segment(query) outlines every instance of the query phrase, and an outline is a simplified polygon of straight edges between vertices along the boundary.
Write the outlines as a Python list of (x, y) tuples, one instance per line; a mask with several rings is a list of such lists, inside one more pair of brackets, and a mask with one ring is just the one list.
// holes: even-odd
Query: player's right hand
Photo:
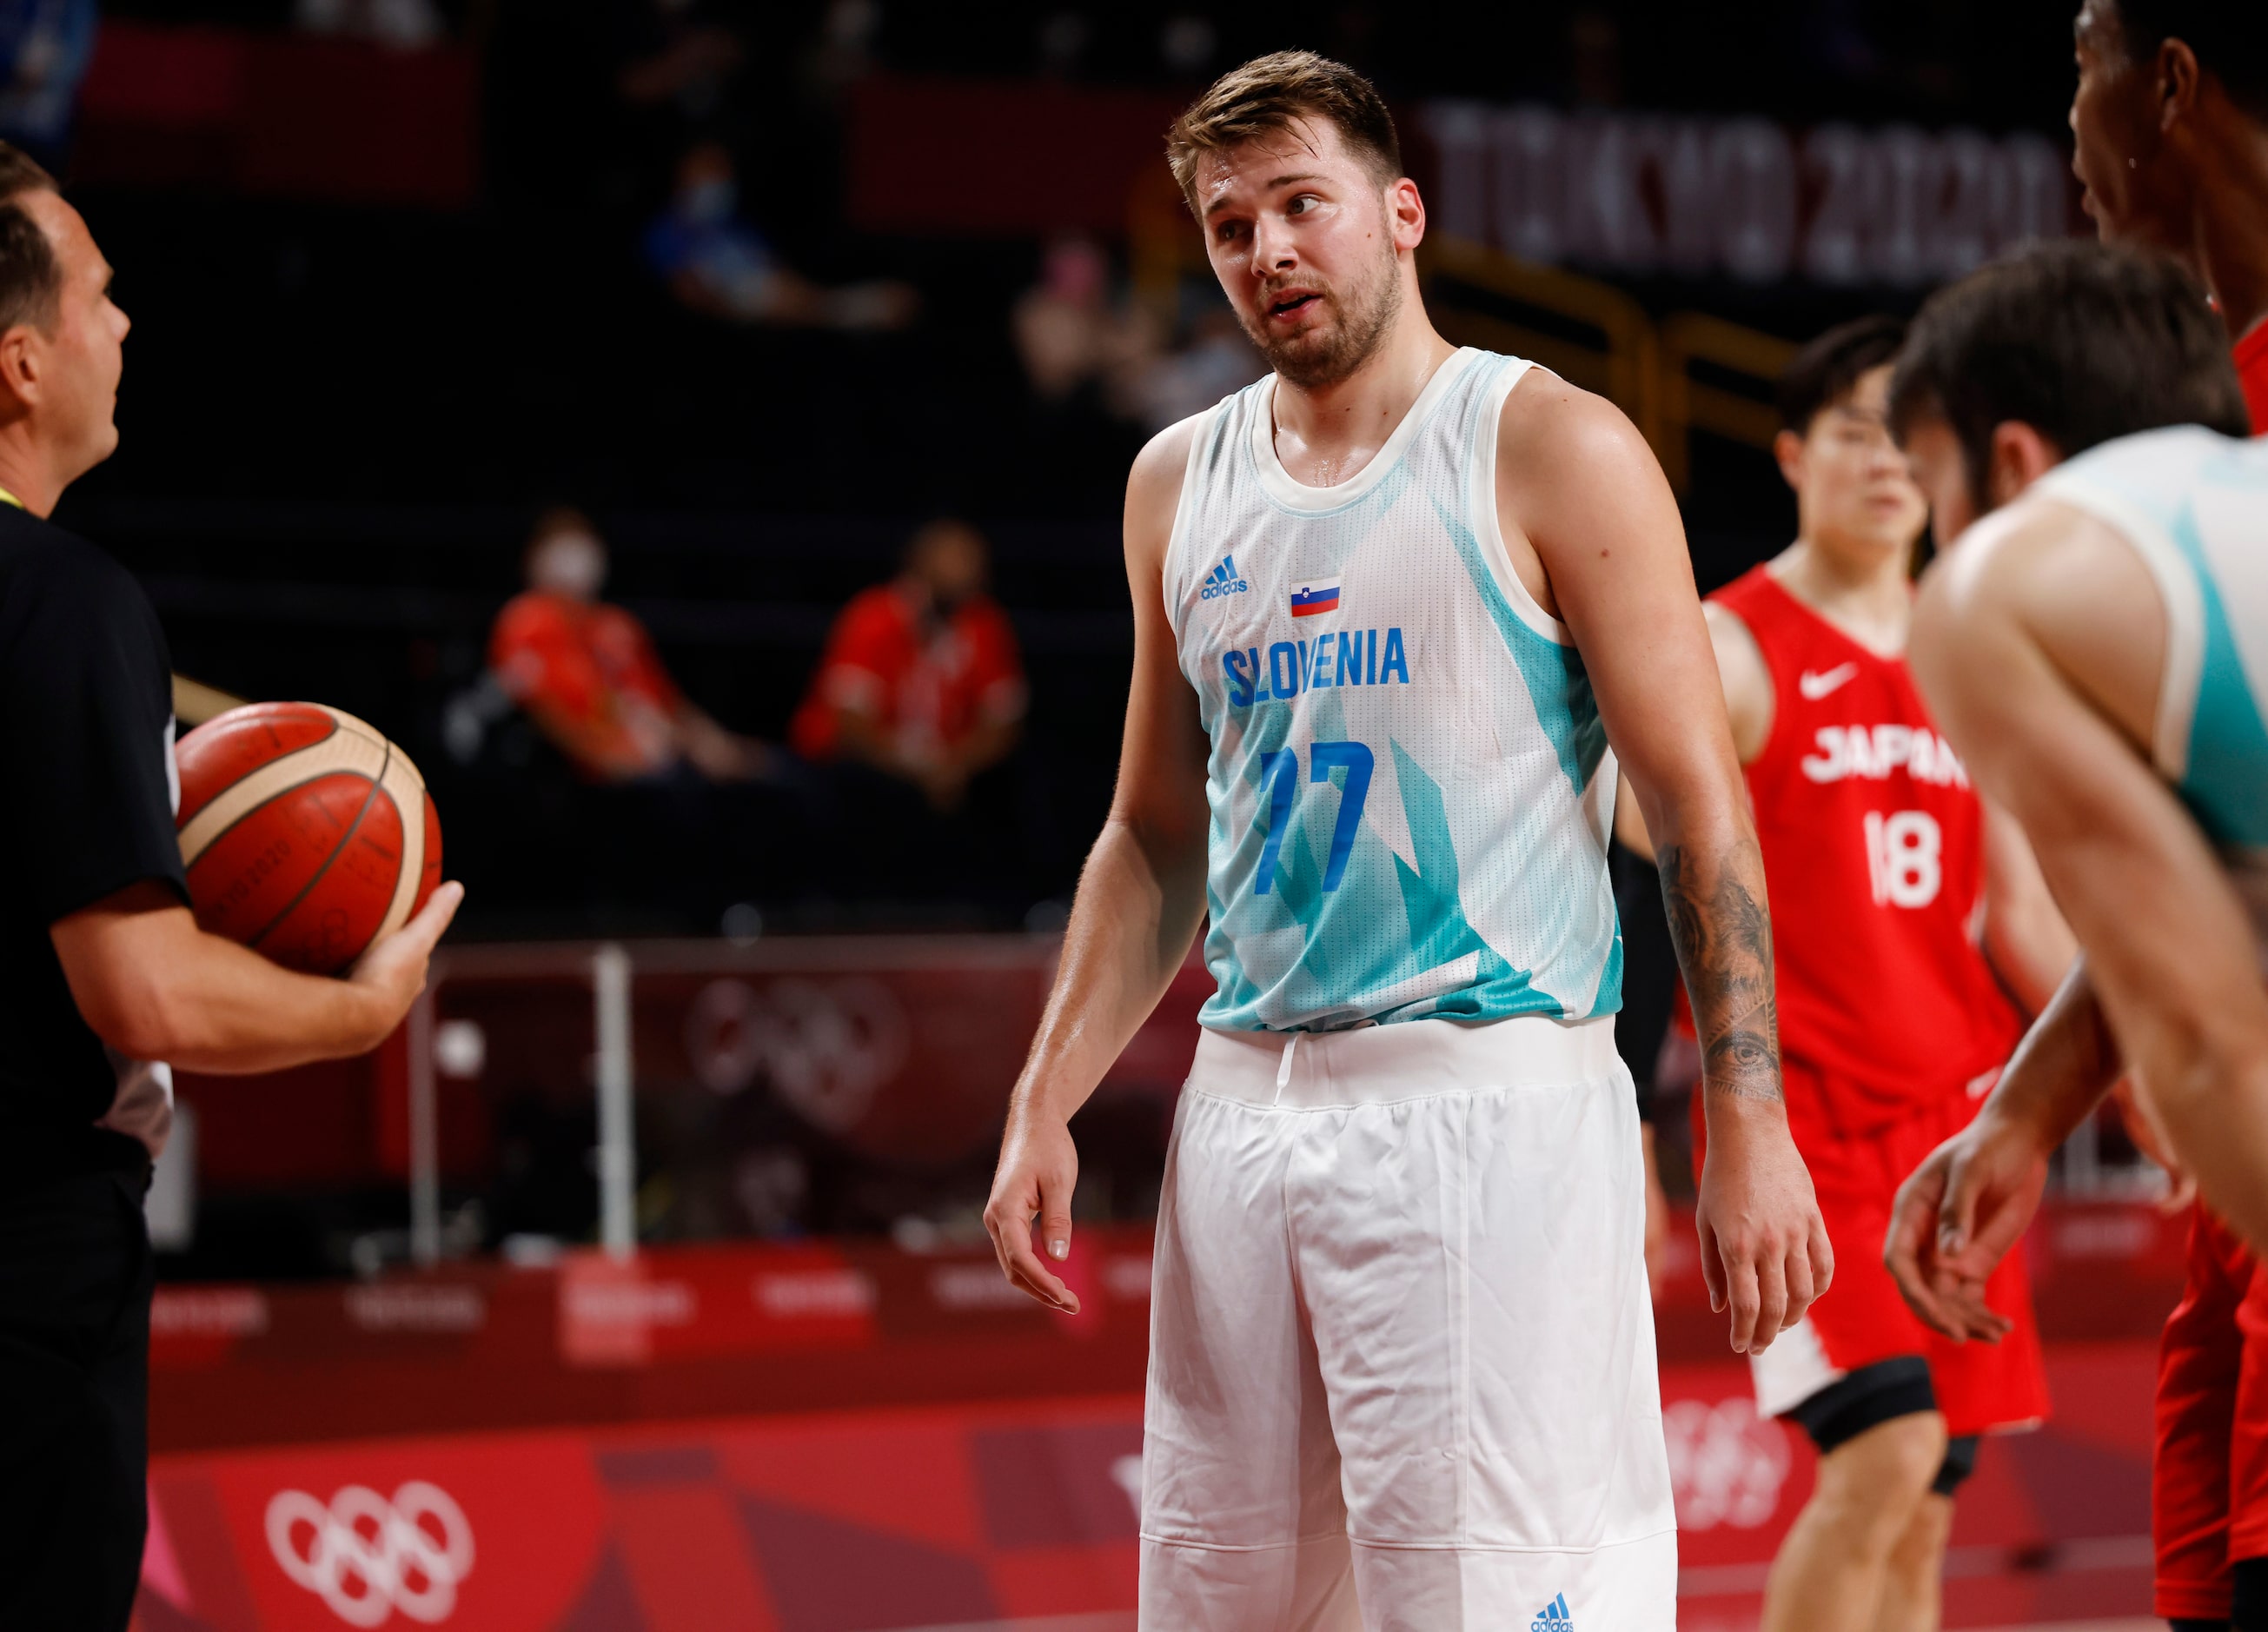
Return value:
[(1884, 1263), (1911, 1309), (1929, 1327), (1952, 1340), (1998, 1342), (2014, 1323), (1985, 1304), (1985, 1284), (2003, 1257), (2017, 1243), (2036, 1210), (2046, 1180), (2047, 1156), (2029, 1129), (1987, 1113), (1943, 1143), (1900, 1186), (1883, 1249)]
[(1044, 1242), (1047, 1257), (1059, 1262), (1068, 1256), (1071, 1227), (1071, 1207), (1078, 1165), (1076, 1147), (1064, 1121), (1042, 1113), (1012, 1114), (983, 1220), (1008, 1281), (1050, 1308), (1076, 1314), (1080, 1305), (1077, 1296), (1043, 1263), (1035, 1242), (1034, 1219), (1039, 1220), (1038, 1242)]
[(374, 943), (364, 952), (346, 978), (370, 994), (376, 1032), (373, 1042), (391, 1033), (424, 988), (429, 962), (435, 945), (453, 918), (464, 897), (463, 885), (451, 880), (438, 886), (423, 908), (399, 930)]

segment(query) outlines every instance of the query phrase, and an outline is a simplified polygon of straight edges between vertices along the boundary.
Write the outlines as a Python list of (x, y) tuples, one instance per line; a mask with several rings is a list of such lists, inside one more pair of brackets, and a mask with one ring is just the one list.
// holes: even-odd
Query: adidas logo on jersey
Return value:
[(1232, 555), (1226, 555), (1204, 581), (1200, 590), (1200, 600), (1208, 600), (1229, 594), (1249, 592), (1248, 582), (1237, 574)]
[(1574, 1632), (1574, 1624), (1562, 1593), (1540, 1611), (1532, 1621), (1529, 1632)]

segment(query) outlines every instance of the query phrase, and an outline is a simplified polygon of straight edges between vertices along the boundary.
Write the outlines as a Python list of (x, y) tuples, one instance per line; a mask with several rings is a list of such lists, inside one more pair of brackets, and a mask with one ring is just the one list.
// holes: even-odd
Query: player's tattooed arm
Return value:
[(1777, 1100), (1782, 1097), (1771, 924), (1759, 851), (1752, 840), (1744, 840), (1730, 850), (1705, 857), (1677, 843), (1660, 848), (1658, 862), (1668, 924), (1691, 1003), (1703, 1056), (1705, 1083), (1709, 1091), (1743, 1099)]

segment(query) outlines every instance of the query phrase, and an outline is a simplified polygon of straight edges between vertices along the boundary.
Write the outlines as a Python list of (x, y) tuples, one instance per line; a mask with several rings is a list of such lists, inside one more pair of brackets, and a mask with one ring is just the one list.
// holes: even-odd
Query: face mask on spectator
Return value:
[(581, 533), (563, 533), (549, 539), (537, 551), (530, 569), (531, 582), (535, 587), (577, 599), (594, 599), (605, 578), (607, 565), (605, 548), (594, 536)]

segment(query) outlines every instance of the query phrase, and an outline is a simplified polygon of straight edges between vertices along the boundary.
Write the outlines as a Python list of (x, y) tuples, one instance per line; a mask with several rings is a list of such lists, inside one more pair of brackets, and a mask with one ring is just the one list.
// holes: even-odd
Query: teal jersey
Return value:
[(2268, 440), (2241, 441), (2194, 425), (2152, 431), (2101, 445), (2051, 471), (2032, 490), (2088, 511), (2125, 537), (2149, 568), (2165, 604), (2168, 641), (2152, 754), (2158, 768), (2218, 849), (2259, 913), (2268, 900)]
[(1228, 398), (1197, 421), (1164, 572), (1165, 605), (1210, 738), (1207, 963), (1219, 985), (1200, 1019), (1221, 1029), (1318, 1030), (1432, 1016), (1477, 1021), (1532, 1012), (1578, 1019), (1618, 1010), (1623, 953), (1606, 864), (1616, 775), (1581, 658), (1566, 628), (1543, 612), (1513, 573), (1496, 518), (1497, 427), (1506, 397), (1529, 364), (1469, 349), (1444, 362), (1379, 454), (1349, 482), (1321, 489), (1293, 482), (1273, 452), (1272, 377)]

